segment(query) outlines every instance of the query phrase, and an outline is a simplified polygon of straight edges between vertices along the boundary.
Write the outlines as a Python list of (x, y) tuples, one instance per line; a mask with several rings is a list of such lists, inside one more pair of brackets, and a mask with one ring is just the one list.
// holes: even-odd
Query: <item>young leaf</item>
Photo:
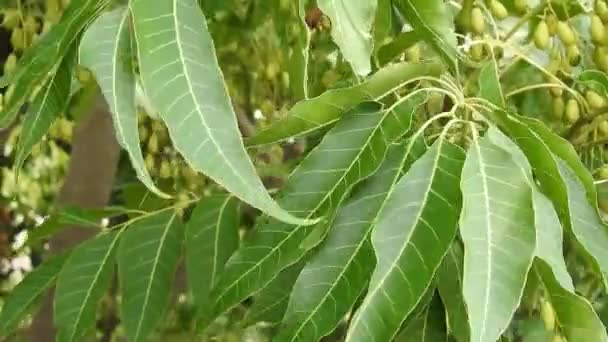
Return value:
[(253, 146), (274, 143), (293, 137), (304, 135), (335, 123), (347, 112), (361, 102), (373, 100), (383, 97), (401, 87), (410, 80), (423, 76), (439, 76), (442, 70), (441, 65), (430, 63), (415, 64), (407, 63), (390, 65), (378, 71), (363, 83), (347, 88), (330, 90), (315, 98), (299, 102), (286, 114), (285, 118), (279, 120), (246, 141), (246, 145)]
[(340, 209), (324, 243), (300, 274), (293, 289), (285, 319), (276, 341), (316, 341), (328, 334), (334, 329), (353, 306), (367, 285), (375, 263), (375, 259), (369, 236), (374, 225), (389, 195), (401, 174), (422, 152), (423, 144), (416, 144), (416, 148), (408, 152), (406, 146), (398, 145), (391, 148), (386, 159), (379, 170), (357, 190), (347, 204)]
[(464, 202), (460, 222), (460, 230), (464, 243), (465, 251), (463, 292), (469, 315), (472, 342), (496, 341), (507, 327), (515, 310), (519, 304), (526, 281), (526, 277), (534, 256), (535, 246), (534, 215), (532, 208), (532, 193), (524, 172), (508, 153), (495, 145), (487, 138), (475, 139), (471, 145), (463, 171), (462, 189)]
[(168, 128), (175, 147), (194, 169), (207, 175), (243, 201), (282, 221), (292, 224), (313, 224), (315, 219), (304, 220), (294, 217), (278, 205), (267, 192), (258, 176), (243, 146), (235, 115), (216, 56), (212, 38), (208, 31), (206, 20), (196, 0), (158, 0), (153, 7), (145, 0), (133, 0), (131, 5), (142, 79), (146, 93)]
[(18, 172), (29, 155), (32, 149), (44, 136), (56, 118), (65, 110), (70, 98), (70, 86), (72, 78), (72, 71), (76, 57), (75, 48), (70, 48), (71, 51), (67, 53), (57, 71), (49, 77), (47, 84), (45, 85), (28, 108), (22, 126), (21, 134), (16, 148), (14, 169)]
[(93, 20), (110, 4), (111, 0), (73, 0), (64, 12), (60, 22), (52, 27), (50, 31), (45, 34), (31, 47), (25, 50), (24, 55), (20, 58), (16, 69), (8, 81), (12, 86), (11, 95), (7, 97), (4, 109), (0, 114), (0, 126), (6, 126), (12, 122), (37, 85), (44, 84), (50, 72), (51, 74), (72, 46), (78, 39), (82, 30)]
[(239, 228), (238, 203), (235, 198), (228, 195), (209, 198), (203, 198), (195, 208), (186, 226), (186, 263), (189, 285), (196, 306), (203, 307), (209, 303), (208, 293), (218, 278), (231, 254), (239, 247)]
[(6, 336), (16, 328), (21, 321), (47, 289), (51, 287), (70, 253), (64, 253), (47, 260), (37, 268), (26, 276), (11, 292), (10, 296), (6, 300), (3, 305), (0, 312), (0, 337)]
[(394, 342), (447, 342), (448, 340), (444, 308), (440, 299), (439, 296), (435, 295), (428, 306), (416, 317), (407, 324), (404, 330), (395, 338)]
[(129, 26), (130, 20), (128, 8), (120, 7), (110, 12), (104, 13), (89, 27), (83, 36), (80, 46), (80, 64), (88, 68), (93, 72), (110, 108), (118, 143), (127, 151), (134, 169), (141, 182), (154, 193), (162, 197), (169, 197), (155, 186), (146, 169), (143, 156), (140, 147), (135, 98), (135, 92), (136, 80), (132, 64), (131, 37)]
[(464, 253), (461, 244), (455, 240), (444, 258), (441, 266), (437, 272), (436, 284), (447, 315), (448, 324), (450, 332), (458, 342), (470, 342), (470, 331), (467, 311), (463, 295), (463, 275)]
[[(279, 200), (282, 206), (294, 213), (307, 217), (324, 214), (328, 219), (332, 217), (334, 210), (354, 185), (376, 171), (383, 159), (389, 145), (393, 140), (407, 131), (413, 110), (407, 111), (383, 111), (379, 103), (369, 102), (360, 105), (347, 114), (324, 138), (322, 142), (315, 148), (289, 177)], [(328, 222), (322, 222), (317, 227), (288, 225), (276, 220), (264, 220), (259, 223), (252, 235), (230, 259), (211, 296), (217, 301), (211, 316), (219, 314), (240, 302), (265, 286), (284, 268), (301, 259), (314, 244), (305, 241), (314, 230), (319, 234), (318, 242), (324, 237)]]
[(85, 242), (74, 250), (60, 273), (57, 282), (54, 303), (54, 322), (58, 330), (58, 341), (81, 341), (84, 335), (95, 328), (97, 308), (99, 300), (110, 285), (115, 263), (115, 252), (122, 230), (108, 233), (104, 233)]
[(377, 5), (377, 0), (360, 1), (354, 2), (343, 0), (318, 0), (318, 6), (331, 20), (332, 27), (331, 32), (332, 37), (340, 49), (345, 58), (351, 65), (355, 73), (361, 76), (368, 75), (371, 71), (371, 56), (373, 49), (373, 38), (371, 32), (375, 17)]
[(171, 285), (181, 252), (183, 233), (183, 227), (176, 217), (175, 213), (166, 210), (157, 214), (143, 218), (129, 225), (124, 232), (118, 247), (117, 255), (120, 285), (122, 294), (121, 313), (122, 321), (130, 341), (144, 341), (153, 331), (162, 318), (169, 301)]
[(461, 204), (461, 195), (458, 187), (464, 156), (463, 150), (440, 137), (424, 155), (413, 164), (408, 172), (400, 180), (384, 208), (372, 233), (372, 241), (377, 260), (377, 264), (371, 279), (367, 295), (352, 320), (347, 336), (346, 341), (388, 341), (396, 335), (402, 323), (412, 311), (431, 283), (435, 273), (454, 238)]

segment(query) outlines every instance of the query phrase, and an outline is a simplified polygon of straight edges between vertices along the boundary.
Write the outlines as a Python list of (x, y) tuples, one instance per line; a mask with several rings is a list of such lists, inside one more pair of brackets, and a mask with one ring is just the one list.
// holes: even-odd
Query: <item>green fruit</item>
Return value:
[(552, 103), (552, 113), (553, 117), (557, 120), (561, 120), (563, 117), (565, 109), (565, 103), (562, 97), (554, 97)]
[(34, 17), (30, 15), (28, 15), (25, 19), (24, 23), (23, 24), (23, 29), (28, 33), (33, 35), (33, 34), (37, 33), (40, 28), (40, 25)]
[(605, 107), (607, 103), (606, 99), (594, 91), (590, 90), (586, 92), (585, 96), (588, 103), (592, 110), (593, 109), (599, 109)]
[(513, 4), (516, 11), (520, 13), (525, 13), (528, 9), (528, 1), (526, 0), (514, 0)]
[(472, 59), (478, 61), (482, 59), (483, 57), (483, 46), (480, 44), (476, 44), (470, 47), (470, 55)]
[(155, 164), (154, 157), (152, 154), (148, 154), (145, 158), (145, 165), (148, 171), (152, 172), (155, 171)]
[(553, 309), (549, 301), (545, 299), (541, 300), (541, 317), (544, 323), (545, 327), (547, 331), (553, 331), (555, 328), (555, 314)]
[(599, 179), (604, 180), (608, 179), (608, 166), (603, 166), (598, 172)]
[(600, 0), (596, 0), (594, 10), (596, 14), (600, 17), (603, 22), (607, 22), (608, 20), (608, 6), (604, 1)]
[(164, 159), (161, 163), (160, 170), (160, 177), (163, 179), (167, 179), (171, 177), (172, 175), (171, 168), (169, 162), (165, 160)]
[(554, 14), (548, 14), (545, 18), (546, 23), (547, 21), (548, 28), (548, 32), (552, 35), (554, 35), (556, 33), (557, 29), (557, 25), (558, 21)]
[(537, 26), (534, 32), (534, 42), (536, 47), (541, 50), (544, 50), (548, 48), (550, 40), (550, 37), (547, 23), (545, 21), (541, 21)]
[(418, 44), (415, 44), (406, 50), (405, 53), (406, 59), (411, 62), (419, 62), (420, 60), (420, 48)]
[(16, 28), (12, 31), (11, 36), (11, 45), (13, 46), (14, 50), (20, 51), (25, 49), (26, 47), (25, 33), (24, 33), (23, 29), (19, 28)]
[(500, 20), (504, 19), (508, 16), (508, 12), (504, 5), (499, 1), (497, 0), (491, 0), (489, 4), (489, 7), (490, 11), (495, 18)]
[(152, 133), (148, 141), (148, 151), (152, 154), (157, 153), (159, 150), (158, 141), (158, 137), (156, 133)]
[[(602, 134), (604, 136), (608, 135), (608, 120), (604, 120), (598, 125), (598, 129), (601, 135)], [(608, 174), (608, 169), (607, 171), (607, 176)]]
[(578, 104), (575, 99), (569, 99), (566, 105), (565, 113), (566, 121), (571, 124), (572, 124), (578, 121), (580, 117), (580, 113), (579, 109)]
[(591, 16), (590, 25), (590, 35), (594, 43), (602, 45), (605, 43), (606, 34), (605, 33), (605, 29), (603, 24), (599, 16), (597, 15), (593, 15)]
[(13, 53), (11, 53), (7, 58), (4, 65), (4, 71), (5, 75), (9, 75), (13, 72), (17, 65), (17, 56)]
[(567, 22), (559, 21), (557, 24), (557, 34), (560, 39), (564, 45), (568, 46), (573, 45), (576, 43), (576, 37), (574, 33)]
[(444, 99), (443, 95), (435, 92), (432, 92), (428, 97), (426, 105), (426, 108), (429, 114), (435, 114), (440, 113), (443, 109), (443, 105)]
[(15, 9), (6, 9), (3, 14), (4, 14), (4, 17), (2, 22), (2, 26), (8, 30), (12, 30), (16, 28), (20, 23), (21, 16), (19, 11)]
[(567, 56), (568, 62), (570, 66), (575, 66), (579, 64), (581, 60), (581, 56), (579, 48), (575, 45), (571, 45), (567, 47)]
[(485, 30), (485, 20), (482, 12), (480, 8), (476, 7), (474, 7), (471, 12), (470, 23), (472, 30), (474, 33), (481, 34), (486, 31)]

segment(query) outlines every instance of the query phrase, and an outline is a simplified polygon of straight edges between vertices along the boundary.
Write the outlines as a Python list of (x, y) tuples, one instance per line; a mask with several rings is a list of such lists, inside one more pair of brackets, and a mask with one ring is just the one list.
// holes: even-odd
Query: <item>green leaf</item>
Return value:
[(402, 323), (415, 307), (431, 283), (435, 273), (454, 238), (461, 204), (461, 196), (458, 186), (465, 153), (441, 136), (425, 154), (413, 164), (408, 172), (401, 178), (383, 210), (372, 233), (372, 240), (377, 262), (366, 297), (354, 316), (345, 341), (388, 341), (396, 335)]
[(16, 147), (14, 168), (18, 172), (29, 155), (34, 145), (40, 142), (49, 129), (56, 118), (65, 110), (70, 98), (70, 86), (72, 78), (72, 70), (74, 66), (76, 55), (75, 48), (70, 48), (70, 52), (65, 56), (56, 73), (50, 76), (48, 82), (42, 89), (28, 108), (23, 122), (19, 141)]
[(457, 48), (457, 44), (454, 25), (454, 19), (448, 10), (447, 5), (443, 0), (398, 0), (394, 2), (408, 22), (419, 35), (425, 41), (447, 62), (451, 69), (455, 69), (457, 61), (462, 58)]
[(333, 39), (340, 49), (345, 58), (351, 65), (355, 73), (361, 76), (368, 75), (371, 71), (371, 56), (373, 49), (373, 37), (371, 33), (372, 26), (375, 18), (376, 10), (378, 4), (376, 0), (359, 1), (355, 2), (344, 0), (318, 0), (317, 4), (321, 11), (331, 19), (331, 34)]
[(532, 193), (524, 172), (508, 153), (495, 145), (487, 138), (475, 139), (469, 150), (463, 171), (462, 189), (464, 202), (460, 222), (460, 229), (465, 248), (464, 275), (463, 292), (469, 315), (472, 342), (496, 341), (508, 325), (515, 310), (519, 304), (526, 281), (526, 277), (534, 256), (535, 248), (534, 213), (532, 209)]
[(203, 198), (195, 208), (186, 226), (186, 263), (189, 285), (196, 305), (202, 307), (209, 304), (209, 292), (221, 273), (227, 260), (238, 247), (239, 243), (239, 213), (238, 202), (235, 198), (228, 195), (224, 195), (208, 198)]
[(354, 185), (376, 171), (382, 161), (390, 143), (408, 130), (413, 110), (407, 111), (394, 111), (382, 110), (381, 105), (372, 101), (360, 105), (347, 114), (324, 138), (322, 142), (313, 150), (289, 177), (279, 200), (282, 206), (293, 213), (308, 217), (325, 215), (326, 220), (315, 226), (295, 226), (272, 220), (261, 220), (254, 230), (252, 235), (228, 262), (224, 272), (211, 295), (217, 300), (211, 316), (219, 314), (230, 308), (265, 286), (284, 268), (301, 259), (314, 244), (304, 243), (311, 233), (320, 231), (318, 242), (322, 239), (335, 209)]
[(387, 44), (381, 47), (378, 51), (378, 58), (381, 65), (384, 65), (392, 61), (402, 54), (407, 49), (419, 42), (420, 38), (416, 31), (407, 31), (399, 34), (394, 40)]
[(45, 291), (50, 288), (55, 281), (69, 254), (70, 253), (63, 253), (47, 260), (29, 274), (12, 290), (10, 295), (5, 301), (0, 312), (0, 337), (6, 336), (16, 328), (25, 315), (29, 313), (32, 308)]
[(603, 96), (608, 96), (608, 75), (601, 71), (597, 70), (584, 70), (578, 75), (577, 82), (597, 92)]
[(122, 231), (114, 231), (109, 233), (104, 233), (83, 243), (73, 251), (59, 275), (55, 292), (54, 307), (54, 322), (58, 332), (57, 341), (80, 341), (86, 333), (95, 329), (98, 303), (110, 284), (115, 264), (115, 251)]
[(503, 109), (506, 106), (502, 89), (499, 78), (498, 68), (494, 59), (488, 62), (481, 68), (479, 76), (479, 96), (489, 101), (493, 104)]
[(93, 72), (110, 108), (116, 134), (117, 141), (127, 152), (137, 176), (148, 189), (161, 197), (169, 197), (156, 187), (146, 169), (140, 146), (135, 98), (136, 79), (132, 63), (133, 54), (132, 49), (131, 35), (129, 27), (130, 21), (129, 10), (125, 7), (120, 7), (99, 17), (86, 31), (80, 45), (80, 64), (88, 68)]
[(41, 36), (39, 40), (26, 50), (20, 59), (14, 72), (8, 81), (13, 87), (6, 99), (5, 109), (0, 114), (0, 126), (6, 126), (12, 122), (24, 104), (31, 95), (36, 87), (44, 83), (51, 72), (51, 76), (60, 62), (67, 53), (69, 49), (78, 39), (82, 30), (93, 20), (110, 4), (111, 0), (73, 0), (63, 13), (61, 21), (52, 27), (50, 31)]
[(435, 295), (429, 305), (424, 309), (422, 313), (409, 322), (401, 333), (395, 338), (395, 342), (448, 342), (448, 337), (446, 332), (447, 328), (446, 325), (444, 308), (440, 299), (439, 296)]
[(394, 23), (393, 22), (393, 11), (392, 0), (377, 0), (377, 4), (376, 15), (374, 22), (373, 32), (374, 36), (374, 49), (377, 50), (384, 45), (386, 41), (390, 36), (393, 30)]
[(551, 266), (539, 260), (535, 265), (534, 269), (542, 285), (549, 296), (549, 299), (555, 311), (557, 320), (563, 334), (568, 341), (608, 341), (608, 337), (604, 326), (592, 306), (587, 300), (560, 286), (559, 282), (551, 271)]
[[(308, 99), (309, 49), (312, 35), (305, 20), (306, 12), (305, 7), (308, 0), (296, 0), (291, 6), (296, 8), (296, 12), (298, 16), (299, 23), (296, 30), (296, 38), (295, 45), (291, 50), (289, 58), (289, 84), (295, 100)], [(290, 23), (285, 23), (285, 25), (290, 25)]]
[(391, 148), (386, 159), (379, 170), (364, 183), (360, 185), (346, 205), (340, 209), (324, 243), (302, 271), (293, 289), (286, 316), (276, 341), (316, 341), (332, 332), (352, 307), (367, 285), (375, 263), (375, 258), (370, 239), (371, 230), (404, 168), (408, 167), (422, 152), (423, 145), (418, 144), (408, 153), (406, 146), (398, 145)]
[(183, 231), (183, 227), (175, 213), (166, 210), (157, 214), (140, 219), (129, 225), (123, 234), (117, 251), (118, 269), (122, 295), (121, 312), (122, 321), (130, 341), (145, 341), (161, 320), (170, 298), (170, 291), (178, 261), (181, 254)]
[(442, 264), (437, 273), (436, 283), (439, 294), (445, 307), (450, 332), (458, 342), (470, 342), (470, 331), (467, 311), (463, 295), (463, 275), (464, 253), (462, 246), (459, 242), (454, 242), (443, 260)]
[(381, 98), (404, 86), (409, 81), (420, 76), (439, 76), (442, 69), (440, 65), (428, 63), (419, 64), (401, 63), (388, 66), (380, 70), (363, 83), (347, 88), (330, 90), (315, 98), (299, 102), (287, 113), (285, 118), (279, 120), (246, 141), (247, 145), (252, 146), (261, 145), (279, 142), (292, 137), (304, 135), (335, 123), (347, 112), (358, 104), (362, 102)]
[(196, 0), (158, 0), (153, 7), (145, 0), (134, 0), (131, 4), (135, 33), (139, 54), (140, 69), (145, 91), (154, 107), (158, 109), (161, 117), (167, 126), (174, 146), (194, 169), (205, 174), (245, 202), (282, 221), (292, 224), (313, 224), (315, 220), (304, 220), (296, 218), (283, 209), (269, 196), (243, 146), (235, 115), (217, 59), (212, 39), (207, 29), (206, 20)]

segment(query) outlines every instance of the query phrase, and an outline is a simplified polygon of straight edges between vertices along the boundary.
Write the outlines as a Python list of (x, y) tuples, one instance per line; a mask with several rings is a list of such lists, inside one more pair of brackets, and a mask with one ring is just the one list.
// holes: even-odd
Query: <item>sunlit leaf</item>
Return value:
[(464, 159), (463, 150), (440, 137), (427, 152), (411, 166), (410, 170), (401, 178), (383, 210), (372, 233), (372, 241), (377, 260), (377, 264), (370, 281), (370, 285), (365, 299), (352, 320), (347, 335), (346, 341), (388, 341), (396, 335), (405, 319), (412, 311), (431, 283), (435, 273), (455, 236), (461, 203), (461, 195), (459, 189), (460, 174)]
[(470, 331), (466, 306), (463, 295), (463, 276), (464, 254), (463, 248), (459, 242), (454, 242), (448, 251), (437, 273), (436, 282), (438, 291), (445, 308), (450, 332), (458, 342), (468, 342), (470, 339)]
[(134, 0), (131, 4), (135, 33), (138, 49), (141, 74), (146, 93), (168, 128), (174, 146), (194, 169), (207, 175), (243, 201), (282, 221), (293, 224), (312, 224), (313, 220), (304, 221), (293, 216), (283, 209), (269, 196), (243, 146), (235, 115), (216, 56), (212, 38), (208, 31), (206, 20), (196, 0), (158, 0), (153, 7), (147, 0)]

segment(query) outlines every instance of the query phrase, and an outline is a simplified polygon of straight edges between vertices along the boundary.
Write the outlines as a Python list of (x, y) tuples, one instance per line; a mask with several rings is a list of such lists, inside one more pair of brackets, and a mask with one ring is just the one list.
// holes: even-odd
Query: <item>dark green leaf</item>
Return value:
[(470, 342), (470, 331), (466, 306), (463, 295), (463, 278), (464, 252), (460, 242), (454, 242), (443, 260), (442, 264), (437, 273), (436, 284), (442, 301), (445, 307), (450, 333), (455, 337), (458, 342)]
[(378, 51), (378, 58), (381, 65), (384, 65), (392, 61), (402, 54), (407, 49), (419, 42), (420, 38), (416, 31), (408, 31), (400, 34), (391, 42), (381, 47)]
[(409, 322), (401, 333), (395, 338), (395, 342), (448, 342), (447, 328), (446, 325), (444, 308), (440, 299), (439, 296), (435, 295), (429, 305), (424, 309), (422, 313)]

